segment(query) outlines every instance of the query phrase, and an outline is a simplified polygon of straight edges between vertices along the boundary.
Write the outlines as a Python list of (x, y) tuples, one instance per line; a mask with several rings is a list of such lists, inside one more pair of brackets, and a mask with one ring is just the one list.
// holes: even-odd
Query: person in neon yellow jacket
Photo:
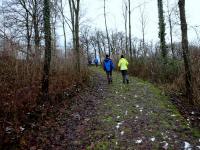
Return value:
[(127, 60), (125, 59), (123, 55), (121, 55), (121, 58), (118, 63), (118, 67), (119, 67), (122, 74), (123, 82), (124, 84), (125, 82), (126, 81), (128, 85), (129, 81), (128, 76), (128, 64), (129, 64)]

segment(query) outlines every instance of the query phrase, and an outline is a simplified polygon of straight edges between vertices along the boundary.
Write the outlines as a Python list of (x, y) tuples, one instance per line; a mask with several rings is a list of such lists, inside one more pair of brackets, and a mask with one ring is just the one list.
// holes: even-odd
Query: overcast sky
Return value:
[[(157, 0), (131, 0), (132, 18), (131, 16), (132, 30), (132, 36), (136, 37), (141, 38), (142, 34), (141, 30), (140, 15), (141, 10), (144, 6), (145, 7), (145, 11), (144, 12), (147, 19), (145, 35), (146, 40), (151, 41), (157, 42), (158, 40), (158, 17)], [(101, 29), (101, 30), (105, 31), (105, 26), (104, 22), (103, 9), (104, 0), (81, 0), (82, 14), (84, 14), (84, 19), (82, 20), (88, 20), (83, 23), (90, 26), (94, 29), (95, 28)], [(122, 12), (122, 4), (123, 0), (106, 0), (106, 9), (107, 15), (108, 29), (120, 31), (124, 31), (124, 22)], [(197, 42), (197, 37), (195, 32), (192, 26), (200, 25), (200, 15), (199, 17), (200, 0), (186, 0), (186, 11), (188, 27), (188, 32), (189, 40), (192, 41), (196, 40)], [(174, 39), (178, 41), (180, 40), (180, 29), (178, 25), (174, 30)], [(165, 20), (166, 24), (166, 34), (167, 32), (166, 40), (169, 41), (169, 31), (168, 27), (167, 20)], [(171, 6), (173, 6), (177, 4), (177, 0), (168, 0), (170, 5)], [(141, 8), (136, 6), (144, 3), (145, 1), (145, 5), (141, 5)], [(165, 13), (166, 16), (167, 14), (166, 9), (166, 5), (164, 5)], [(166, 3), (167, 0), (162, 0)], [(68, 7), (65, 8), (68, 9)]]

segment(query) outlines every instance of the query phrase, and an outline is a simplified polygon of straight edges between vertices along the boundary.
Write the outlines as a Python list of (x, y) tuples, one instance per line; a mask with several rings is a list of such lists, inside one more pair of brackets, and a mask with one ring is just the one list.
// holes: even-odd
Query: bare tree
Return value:
[(147, 21), (147, 17), (145, 15), (145, 3), (142, 9), (140, 6), (140, 20), (142, 32), (142, 44), (143, 54), (145, 58), (147, 54), (147, 50), (145, 46), (145, 33)]
[(75, 49), (75, 44), (76, 46), (75, 41), (76, 41), (75, 36), (75, 12), (72, 2), (73, 1), (75, 0), (68, 0), (69, 4), (70, 11), (71, 21), (70, 19), (71, 25), (72, 38), (73, 42), (73, 49)]
[(106, 33), (108, 44), (109, 56), (111, 54), (111, 50), (112, 48), (111, 47), (109, 35), (107, 27), (107, 23), (106, 14), (106, 5), (105, 0), (104, 1), (104, 19), (105, 23)]
[(52, 0), (51, 3), (51, 7), (52, 5), (51, 10), (52, 8), (51, 13), (51, 25), (52, 33), (51, 31), (52, 35), (52, 58), (55, 58), (56, 54), (56, 47), (57, 41), (56, 28), (58, 17), (59, 10), (58, 7), (59, 7), (58, 4), (58, 0)]
[(65, 24), (65, 18), (64, 13), (63, 0), (60, 0), (61, 8), (60, 9), (62, 17), (62, 26), (64, 37), (64, 43), (65, 55), (65, 59), (67, 56), (67, 41), (66, 37)]
[(185, 70), (185, 81), (186, 91), (186, 95), (188, 99), (189, 102), (193, 104), (194, 103), (193, 100), (193, 91), (192, 78), (191, 63), (190, 58), (190, 54), (188, 48), (188, 40), (187, 29), (187, 25), (185, 13), (185, 0), (179, 0), (178, 5), (179, 5), (180, 17), (181, 26), (182, 38), (182, 45), (183, 55)]
[(87, 57), (88, 62), (89, 62), (91, 58), (90, 57), (89, 51), (90, 41), (89, 37), (90, 35), (89, 26), (84, 26), (81, 30), (81, 32), (80, 41), (83, 46), (83, 48), (84, 46), (86, 51)]
[(94, 56), (96, 59), (97, 55), (97, 41), (96, 43), (97, 39), (96, 41), (96, 35), (92, 35), (90, 38), (90, 42), (94, 50), (94, 55), (96, 56)]
[(129, 49), (130, 55), (131, 61), (133, 56), (132, 51), (132, 46), (131, 33), (131, 4), (130, 0), (128, 0), (128, 10), (129, 14), (128, 12), (129, 16)]
[(42, 13), (41, 8), (39, 5), (39, 1), (37, 0), (33, 0), (33, 11), (32, 15), (33, 21), (33, 25), (35, 36), (34, 34), (35, 48), (36, 56), (36, 60), (39, 60), (41, 54), (40, 49), (40, 35), (39, 26), (39, 22), (41, 18), (41, 11)]
[[(34, 35), (34, 39), (35, 55), (36, 60), (39, 60), (41, 55), (40, 45), (41, 39), (40, 31), (42, 30), (42, 13), (42, 9), (43, 3), (42, 5), (42, 0), (33, 0), (29, 1), (23, 0), (12, 0), (7, 2), (11, 2), (7, 5), (11, 6), (9, 8), (13, 5), (12, 9), (15, 10), (12, 12), (15, 12), (22, 16), (23, 13), (20, 11), (24, 10), (26, 15), (26, 17), (22, 17), (27, 21), (27, 14), (31, 17), (31, 21), (30, 25), (32, 25), (31, 30), (33, 26)], [(13, 19), (14, 20), (18, 18)]]
[(76, 54), (76, 60), (77, 58), (76, 67), (77, 71), (80, 73), (81, 70), (80, 65), (80, 51), (79, 34), (79, 29), (80, 13), (80, 0), (69, 0), (69, 4), (71, 19), (71, 23), (72, 27), (71, 28), (73, 40), (73, 49), (75, 50)]
[[(26, 34), (27, 44), (27, 53), (31, 53), (31, 44), (32, 30), (32, 25), (30, 21), (29, 20), (29, 14), (26, 9), (26, 22), (25, 20), (26, 24), (26, 28), (27, 36)], [(27, 54), (27, 58), (25, 59), (29, 60), (29, 54)]]
[(45, 44), (45, 49), (44, 66), (43, 70), (42, 87), (42, 93), (43, 99), (46, 99), (48, 96), (49, 80), (50, 63), (51, 61), (51, 48), (52, 50), (51, 43), (51, 28), (50, 17), (51, 19), (50, 10), (50, 1), (48, 0), (44, 0), (44, 6), (43, 10), (44, 14), (44, 28)]
[(102, 43), (103, 47), (104, 56), (106, 53), (106, 40), (105, 42), (106, 37), (103, 32), (98, 33), (100, 34), (100, 43)]
[(102, 65), (102, 49), (100, 41), (100, 31), (98, 31), (96, 32), (97, 42), (98, 50), (100, 62)]
[(167, 53), (165, 38), (165, 29), (164, 16), (163, 5), (163, 1), (161, 0), (156, 1), (158, 2), (158, 9), (159, 25), (159, 33), (160, 43), (160, 47), (163, 59), (166, 61)]
[[(14, 1), (2, 1), (2, 5), (0, 9), (1, 15), (3, 17), (2, 24), (2, 28), (0, 28), (0, 32), (1, 36), (3, 39), (3, 50), (7, 49), (6, 48), (6, 40), (12, 39), (12, 41), (19, 39), (23, 40), (23, 41), (25, 40), (26, 32), (23, 32), (22, 33), (22, 28), (24, 30), (26, 31), (26, 26), (25, 20), (27, 17), (25, 11), (21, 10), (21, 11), (15, 6), (16, 2)], [(21, 14), (22, 11), (25, 14)], [(17, 35), (13, 33), (18, 33)], [(21, 26), (21, 29), (18, 27)]]
[(170, 7), (169, 0), (167, 0), (167, 14), (169, 26), (169, 29), (170, 33), (169, 31), (170, 35), (170, 45), (173, 59), (174, 58), (175, 58), (174, 46), (173, 41), (173, 23), (172, 16), (175, 11), (176, 13), (176, 9), (177, 5), (171, 8)]
[(128, 54), (128, 42), (127, 29), (127, 24), (128, 10), (127, 1), (125, 0), (123, 0), (123, 16), (124, 20), (125, 34), (125, 47), (126, 51), (125, 49), (126, 54)]

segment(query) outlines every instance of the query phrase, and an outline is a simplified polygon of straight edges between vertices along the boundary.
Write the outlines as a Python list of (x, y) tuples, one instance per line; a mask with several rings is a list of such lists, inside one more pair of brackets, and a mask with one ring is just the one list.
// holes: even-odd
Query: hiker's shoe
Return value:
[(129, 84), (129, 80), (127, 80), (127, 84)]

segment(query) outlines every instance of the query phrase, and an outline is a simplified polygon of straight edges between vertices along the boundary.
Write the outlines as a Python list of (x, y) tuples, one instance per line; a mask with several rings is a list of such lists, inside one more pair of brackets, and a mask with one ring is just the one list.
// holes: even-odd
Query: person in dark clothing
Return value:
[(109, 56), (110, 55), (106, 55), (106, 58), (104, 59), (103, 66), (105, 73), (106, 71), (107, 76), (108, 84), (112, 83), (112, 70), (114, 69), (114, 65), (112, 61)]

